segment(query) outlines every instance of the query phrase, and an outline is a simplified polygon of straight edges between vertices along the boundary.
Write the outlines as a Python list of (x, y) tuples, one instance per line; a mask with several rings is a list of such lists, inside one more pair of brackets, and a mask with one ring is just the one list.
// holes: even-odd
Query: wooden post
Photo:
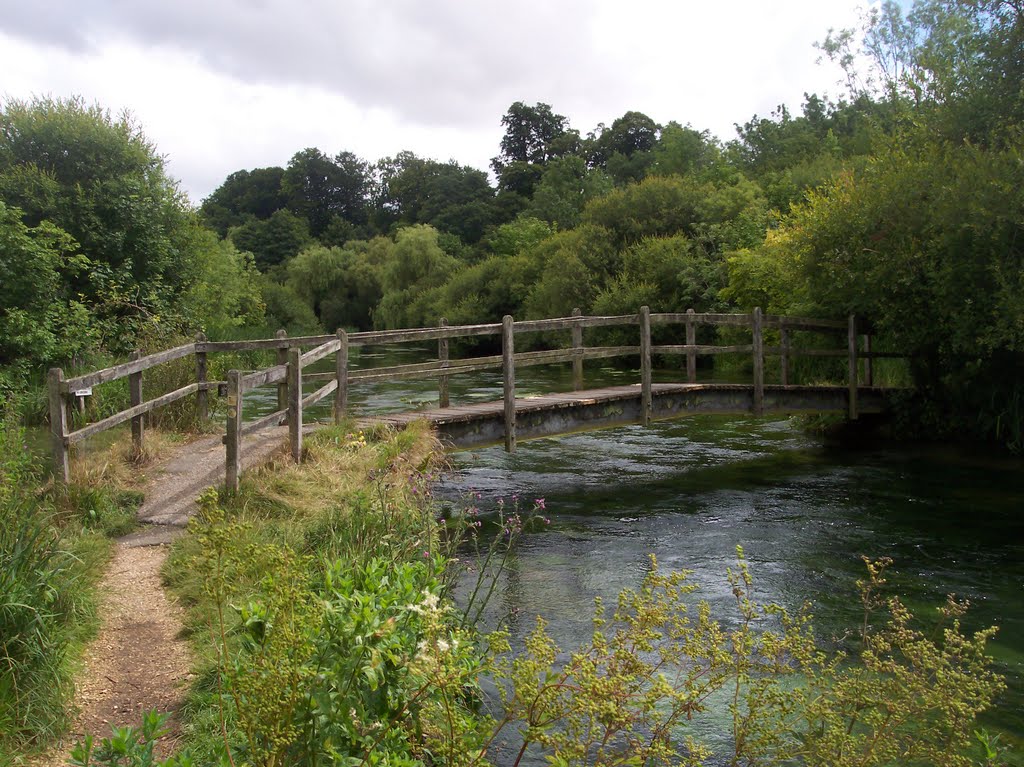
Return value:
[(781, 383), (784, 387), (789, 385), (790, 351), (790, 337), (789, 330), (785, 325), (783, 321), (780, 327), (780, 345), (781, 349), (780, 356), (780, 363)]
[(752, 315), (753, 359), (753, 414), (758, 417), (763, 415), (764, 401), (764, 368), (763, 345), (763, 317), (761, 307), (756, 307)]
[[(573, 324), (571, 331), (571, 342), (573, 353), (572, 367), (573, 379), (573, 387), (574, 391), (579, 391), (583, 389), (583, 328), (581, 323), (578, 322)], [(572, 310), (572, 317), (577, 318), (582, 317), (581, 308), (577, 307)]]
[[(195, 355), (196, 375), (196, 380), (200, 387), (196, 394), (196, 409), (198, 418), (203, 422), (207, 421), (209, 417), (208, 404), (208, 393), (205, 387), (207, 381), (208, 365), (206, 352), (197, 350)], [(196, 334), (196, 343), (199, 344), (206, 342), (207, 338), (204, 333), (200, 332)]]
[(858, 417), (858, 404), (857, 400), (858, 386), (857, 343), (856, 315), (851, 314), (848, 318), (848, 353), (849, 357), (848, 366), (849, 385), (848, 406), (848, 418), (855, 421)]
[[(142, 455), (144, 447), (144, 413), (132, 418), (131, 422), (132, 438), (132, 454), (137, 459)], [(129, 389), (130, 405), (134, 407), (143, 403), (143, 387), (142, 372), (129, 374)], [(140, 350), (135, 350), (129, 358), (134, 361), (140, 359), (142, 355)]]
[[(277, 384), (277, 411), (285, 410), (288, 406), (288, 385), (286, 380)], [(288, 347), (285, 343), (278, 346), (276, 353), (276, 365), (282, 365), (288, 363)], [(287, 338), (287, 331), (284, 329), (279, 329), (274, 337), (282, 341)]]
[(688, 348), (686, 353), (687, 375), (688, 382), (695, 383), (697, 379), (696, 374), (696, 350), (693, 348), (696, 344), (696, 329), (694, 317), (695, 311), (691, 308), (687, 310), (686, 331), (686, 345), (692, 348)]
[(515, 453), (516, 445), (515, 375), (514, 344), (514, 321), (512, 315), (504, 315), (502, 322), (502, 358), (504, 402), (505, 448), (508, 453)]
[[(449, 377), (446, 375), (441, 375), (438, 379), (439, 408), (447, 408), (450, 406), (449, 387)], [(447, 369), (449, 366), (449, 341), (446, 337), (438, 340), (438, 357), (442, 369)], [(447, 319), (442, 317), (439, 321), (439, 327), (447, 327)]]
[(242, 426), (243, 394), (241, 386), (241, 372), (237, 370), (230, 370), (227, 374), (227, 417), (225, 443), (226, 464), (225, 471), (225, 487), (230, 492), (237, 492), (239, 488), (241, 471), (242, 449)]
[(288, 371), (287, 375), (288, 415), (290, 450), (292, 458), (295, 463), (301, 463), (302, 447), (302, 393), (301, 348), (295, 347), (288, 350)]
[(64, 396), (60, 389), (64, 379), (62, 368), (50, 368), (48, 375), (48, 392), (51, 441), (54, 464), (54, 476), (57, 481), (65, 483), (70, 482), (70, 468), (68, 444), (66, 440), (68, 422)]
[(648, 306), (642, 306), (640, 310), (641, 385), (641, 421), (644, 426), (648, 425), (651, 419), (652, 409), (652, 374), (650, 310)]
[(344, 329), (338, 329), (336, 333), (340, 343), (339, 349), (335, 356), (337, 388), (335, 392), (334, 413), (334, 420), (336, 425), (341, 423), (347, 409), (348, 393), (348, 367), (349, 345), (347, 333)]
[(862, 337), (862, 349), (865, 354), (863, 364), (865, 385), (869, 387), (873, 387), (873, 360), (870, 355), (871, 351), (871, 334), (864, 334)]

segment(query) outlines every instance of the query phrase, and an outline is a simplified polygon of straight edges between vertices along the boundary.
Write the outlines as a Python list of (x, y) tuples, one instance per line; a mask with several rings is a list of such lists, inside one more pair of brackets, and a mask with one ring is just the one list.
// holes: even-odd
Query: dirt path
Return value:
[[(161, 741), (159, 751), (169, 754), (179, 734), (177, 717), (191, 674), (191, 659), (187, 642), (182, 637), (182, 611), (163, 590), (160, 573), (167, 555), (168, 544), (181, 533), (196, 507), (195, 500), (206, 488), (223, 482), (224, 452), (219, 436), (207, 437), (183, 446), (153, 469), (138, 516), (143, 525), (140, 530), (117, 541), (114, 555), (101, 584), (100, 611), (102, 622), (99, 634), (83, 654), (83, 668), (77, 681), (75, 701), (79, 711), (67, 741), (53, 753), (32, 763), (32, 767), (57, 767), (65, 764), (72, 745), (90, 733), (96, 740), (109, 735), (112, 726), (139, 725), (143, 711), (171, 712), (170, 731)], [(282, 431), (273, 430), (246, 441), (243, 453), (246, 468), (264, 461), (282, 446)]]

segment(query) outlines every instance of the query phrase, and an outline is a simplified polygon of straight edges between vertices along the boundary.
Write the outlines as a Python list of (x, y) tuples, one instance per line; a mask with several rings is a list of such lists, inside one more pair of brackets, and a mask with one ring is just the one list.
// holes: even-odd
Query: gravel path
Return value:
[[(143, 529), (116, 541), (114, 556), (101, 584), (100, 609), (102, 624), (98, 636), (84, 652), (83, 667), (76, 685), (76, 704), (79, 710), (67, 742), (48, 756), (34, 761), (31, 767), (55, 767), (66, 764), (71, 746), (91, 733), (97, 740), (110, 734), (111, 726), (139, 725), (143, 711), (171, 712), (170, 732), (162, 739), (158, 750), (168, 755), (178, 735), (177, 715), (191, 675), (189, 647), (182, 635), (182, 611), (163, 590), (160, 574), (170, 542), (179, 535), (196, 508), (196, 498), (208, 487), (223, 483), (224, 448), (218, 435), (184, 445), (152, 470), (153, 476), (144, 491), (145, 500), (137, 513)], [(281, 448), (288, 430), (276, 429), (249, 438), (243, 446), (244, 467), (252, 467), (264, 461)]]

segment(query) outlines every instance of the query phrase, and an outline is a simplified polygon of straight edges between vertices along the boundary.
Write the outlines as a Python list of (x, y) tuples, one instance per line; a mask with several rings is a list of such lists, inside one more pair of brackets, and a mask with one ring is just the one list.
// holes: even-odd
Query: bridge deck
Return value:
[[(517, 439), (525, 439), (562, 434), (578, 430), (641, 422), (641, 386), (635, 384), (591, 390), (548, 394), (515, 399)], [(398, 426), (422, 419), (429, 421), (444, 439), (461, 448), (499, 442), (504, 438), (504, 403), (500, 400), (376, 416), (372, 420)], [(652, 385), (652, 419), (665, 419), (700, 413), (748, 414), (754, 411), (754, 389), (753, 385), (702, 383), (663, 383)], [(847, 412), (849, 393), (846, 386), (773, 386), (764, 386), (764, 413)], [(859, 387), (858, 396), (860, 412), (881, 412), (885, 407), (885, 391), (872, 387)]]

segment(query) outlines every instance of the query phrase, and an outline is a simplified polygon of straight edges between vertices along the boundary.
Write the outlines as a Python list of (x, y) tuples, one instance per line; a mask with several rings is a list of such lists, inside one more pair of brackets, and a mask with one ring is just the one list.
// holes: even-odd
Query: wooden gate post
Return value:
[[(131, 418), (132, 442), (132, 456), (136, 459), (142, 456), (144, 448), (144, 413)], [(143, 404), (143, 385), (142, 372), (129, 374), (129, 388), (130, 406), (134, 407)], [(135, 350), (129, 357), (133, 361), (142, 358), (141, 350)]]
[[(286, 380), (277, 384), (277, 411), (285, 410), (288, 406), (288, 385)], [(288, 363), (288, 346), (284, 343), (280, 343), (276, 351), (276, 365), (283, 365)], [(287, 331), (284, 329), (279, 329), (275, 334), (275, 338), (282, 342), (287, 338)]]
[(302, 424), (303, 420), (302, 407), (302, 392), (301, 347), (289, 348), (287, 353), (288, 359), (287, 384), (289, 437), (291, 457), (295, 463), (301, 463), (302, 447)]
[(502, 358), (504, 405), (505, 450), (510, 453), (515, 453), (516, 446), (515, 374), (514, 343), (514, 321), (512, 315), (504, 315), (502, 322)]
[(347, 332), (343, 329), (338, 329), (336, 333), (339, 340), (339, 348), (335, 356), (337, 387), (335, 391), (334, 414), (334, 421), (336, 425), (341, 423), (347, 409), (348, 393), (348, 368), (349, 344)]
[(198, 345), (203, 344), (208, 340), (204, 333), (198, 332), (195, 338), (197, 346), (195, 355), (196, 377), (199, 388), (196, 393), (196, 410), (198, 418), (203, 422), (207, 421), (209, 417), (208, 406), (208, 392), (206, 388), (208, 368), (207, 353), (199, 350)]
[[(440, 408), (448, 408), (450, 405), (449, 388), (449, 377), (446, 375), (440, 375), (438, 379), (438, 400)], [(438, 357), (441, 369), (447, 369), (449, 366), (449, 342), (448, 338), (440, 338), (438, 341)], [(448, 326), (446, 318), (441, 317), (439, 321), (439, 327), (443, 328)]]
[(849, 380), (848, 409), (848, 416), (850, 420), (858, 420), (858, 404), (857, 400), (858, 390), (857, 338), (856, 315), (850, 314), (848, 318), (848, 376)]
[(640, 310), (641, 385), (641, 419), (642, 425), (646, 426), (650, 423), (652, 412), (652, 364), (650, 310), (648, 306), (642, 306)]
[(764, 403), (764, 366), (763, 343), (763, 315), (760, 307), (755, 307), (752, 317), (753, 376), (753, 414), (758, 417), (763, 415)]
[(865, 385), (869, 387), (873, 387), (873, 360), (871, 356), (871, 334), (864, 334), (862, 337), (862, 349), (864, 353), (863, 368)]
[(237, 370), (230, 370), (227, 374), (227, 416), (225, 442), (226, 465), (225, 470), (225, 487), (230, 492), (237, 492), (239, 488), (241, 471), (242, 449), (242, 425), (243, 393), (241, 383), (242, 373)]
[(50, 368), (48, 375), (48, 392), (51, 441), (54, 464), (54, 476), (56, 480), (65, 483), (70, 482), (70, 469), (68, 444), (66, 439), (68, 431), (67, 409), (65, 405), (65, 397), (61, 389), (64, 378), (63, 370), (59, 368)]
[[(583, 389), (583, 328), (581, 322), (577, 322), (572, 325), (571, 332), (571, 342), (573, 354), (572, 363), (573, 385), (574, 391), (579, 391)], [(572, 316), (575, 318), (582, 318), (581, 308), (577, 307), (572, 310)]]
[(791, 345), (789, 330), (786, 326), (783, 319), (780, 324), (780, 365), (781, 383), (784, 387), (789, 385), (790, 350), (790, 343)]
[(686, 352), (687, 376), (688, 383), (695, 383), (697, 379), (696, 374), (696, 349), (694, 348), (696, 344), (696, 329), (694, 316), (695, 314), (694, 309), (690, 308), (687, 310), (686, 329), (686, 344), (688, 348)]

